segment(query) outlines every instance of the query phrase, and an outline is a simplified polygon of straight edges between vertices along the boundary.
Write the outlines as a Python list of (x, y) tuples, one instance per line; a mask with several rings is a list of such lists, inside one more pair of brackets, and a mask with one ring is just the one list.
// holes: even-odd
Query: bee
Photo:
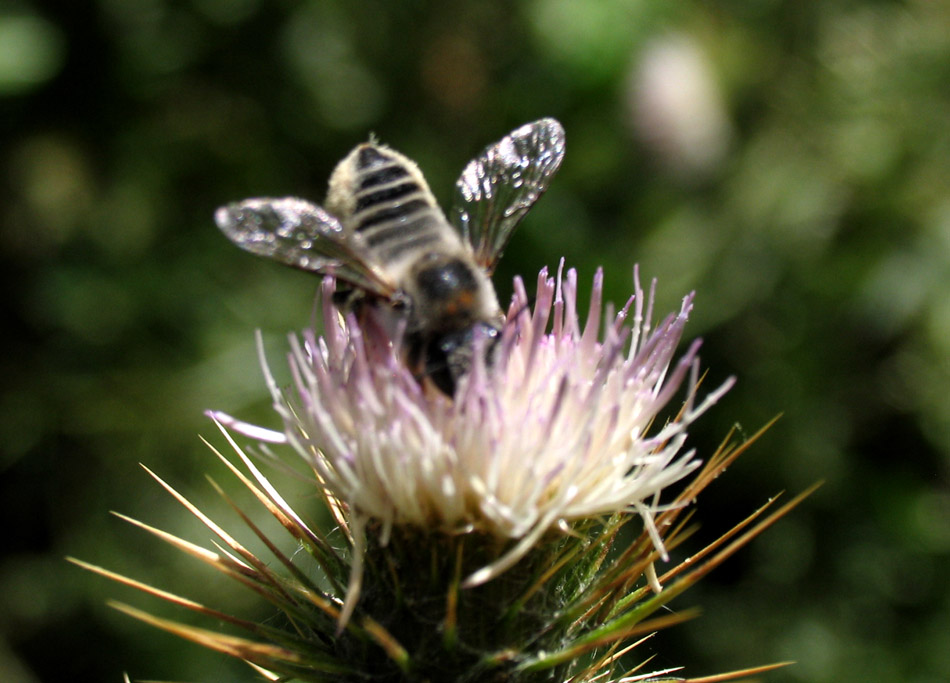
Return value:
[(467, 165), (455, 185), (455, 202), (447, 219), (417, 165), (411, 159), (371, 139), (353, 149), (332, 171), (324, 208), (299, 198), (254, 198), (219, 208), (215, 215), (217, 225), (233, 243), (254, 254), (271, 258), (300, 269), (334, 277), (348, 288), (338, 300), (359, 311), (362, 306), (386, 306), (405, 318), (405, 362), (421, 383), (427, 378), (442, 392), (452, 398), (459, 380), (470, 369), (476, 346), (488, 354), (500, 337), (504, 316), (490, 277), (516, 226), (545, 190), (561, 163), (565, 152), (564, 129), (555, 119), (546, 118), (521, 126), (489, 147)]

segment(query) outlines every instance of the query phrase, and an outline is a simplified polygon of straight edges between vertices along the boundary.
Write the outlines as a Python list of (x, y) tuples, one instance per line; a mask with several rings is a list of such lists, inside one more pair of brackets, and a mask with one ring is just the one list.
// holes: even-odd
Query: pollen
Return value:
[(443, 310), (444, 314), (448, 316), (455, 316), (470, 310), (475, 303), (475, 298), (474, 293), (467, 291), (461, 291), (451, 300), (445, 303)]

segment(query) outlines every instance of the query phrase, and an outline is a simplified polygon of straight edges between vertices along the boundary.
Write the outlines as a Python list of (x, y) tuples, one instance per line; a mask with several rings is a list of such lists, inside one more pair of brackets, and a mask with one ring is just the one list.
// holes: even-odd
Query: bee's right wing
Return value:
[(290, 266), (324, 275), (332, 275), (353, 286), (384, 298), (392, 298), (396, 289), (379, 267), (367, 260), (360, 236), (345, 230), (337, 219), (320, 207), (304, 200), (289, 197), (280, 199), (264, 198), (249, 199), (220, 208), (215, 213), (216, 223), (229, 239), (241, 248), (254, 254), (274, 259)]
[(553, 118), (546, 118), (522, 126), (486, 149), (482, 155), (468, 164), (456, 184), (456, 198), (451, 217), (453, 223), (474, 251), (476, 261), (491, 274), (516, 225), (547, 188), (548, 184), (560, 165), (565, 152), (565, 135), (561, 124)]

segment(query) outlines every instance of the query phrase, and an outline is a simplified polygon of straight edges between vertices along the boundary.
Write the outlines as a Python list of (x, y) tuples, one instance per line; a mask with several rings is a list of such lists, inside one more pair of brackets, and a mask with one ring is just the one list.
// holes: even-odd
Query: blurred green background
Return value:
[(950, 681), (950, 396), (950, 2), (744, 0), (672, 3), (661, 0), (410, 1), (110, 0), (49, 3), (1, 0), (0, 9), (0, 274), (4, 281), (0, 413), (0, 510), (4, 524), (0, 565), (0, 681), (15, 682), (145, 678), (188, 681), (255, 680), (244, 666), (139, 624), (104, 606), (111, 596), (175, 617), (182, 613), (68, 565), (62, 557), (73, 554), (248, 617), (269, 618), (266, 607), (108, 513), (113, 508), (205, 544), (208, 535), (136, 465), (143, 461), (207, 508), (219, 509), (203, 473), (227, 479), (197, 435), (222, 443), (202, 412), (213, 407), (273, 425), (253, 347), (253, 329), (262, 328), (277, 366), (285, 333), (309, 323), (317, 280), (250, 256), (231, 246), (215, 229), (211, 214), (221, 203), (257, 195), (301, 195), (321, 202), (332, 166), (370, 132), (417, 160), (443, 203), (464, 163), (515, 126), (546, 115), (559, 118), (568, 132), (568, 156), (550, 191), (518, 230), (494, 280), (506, 300), (514, 273), (533, 274), (564, 256), (579, 269), (586, 293), (596, 265), (605, 266), (610, 299), (627, 298), (632, 264), (659, 281), (659, 311), (671, 310), (693, 288), (698, 298), (689, 334), (704, 337), (703, 361), (712, 384), (736, 373), (740, 384), (695, 428), (691, 444), (707, 454), (734, 423), (748, 435), (781, 411), (782, 420), (699, 500), (702, 526), (693, 551), (782, 489), (797, 492), (820, 478), (827, 482), (810, 500), (673, 606), (702, 605), (702, 617), (649, 641), (656, 668), (685, 664), (691, 676), (792, 658), (798, 665), (767, 677), (768, 681)]

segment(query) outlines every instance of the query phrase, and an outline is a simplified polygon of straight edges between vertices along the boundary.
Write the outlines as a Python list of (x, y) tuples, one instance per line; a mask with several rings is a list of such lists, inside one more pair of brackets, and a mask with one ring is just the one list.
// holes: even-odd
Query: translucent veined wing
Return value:
[(396, 290), (380, 268), (366, 259), (359, 235), (345, 230), (335, 217), (320, 207), (304, 200), (289, 197), (280, 199), (264, 198), (250, 199), (219, 208), (215, 215), (217, 225), (231, 241), (246, 251), (282, 262), (293, 267), (321, 274), (331, 274), (355, 287), (385, 298), (391, 298)]
[(476, 261), (490, 273), (494, 268), (515, 227), (546, 189), (550, 180), (561, 164), (565, 151), (565, 136), (561, 123), (551, 118), (546, 118), (522, 126), (486, 149), (482, 155), (468, 164), (456, 184), (456, 195), (451, 217), (453, 223), (474, 250)]

